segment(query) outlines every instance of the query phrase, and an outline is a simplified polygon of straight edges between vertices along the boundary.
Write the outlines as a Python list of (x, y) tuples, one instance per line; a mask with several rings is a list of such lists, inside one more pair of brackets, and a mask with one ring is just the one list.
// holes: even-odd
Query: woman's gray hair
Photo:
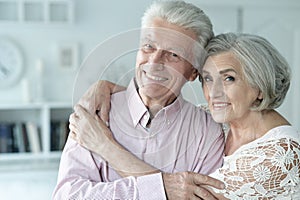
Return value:
[(197, 35), (198, 41), (203, 48), (207, 45), (208, 42), (214, 35), (211, 21), (205, 13), (201, 9), (194, 5), (183, 1), (156, 1), (146, 10), (142, 19), (142, 27), (145, 28), (151, 23), (153, 19), (158, 18), (165, 20), (170, 23), (183, 27), (185, 29), (194, 31)]
[(263, 96), (263, 98), (260, 103), (251, 109), (260, 111), (267, 109), (273, 109), (279, 107), (284, 100), (290, 85), (291, 74), (290, 73), (290, 68), (286, 60), (276, 49), (272, 44), (265, 39), (257, 35), (228, 33), (224, 34), (221, 34), (213, 38), (209, 43), (206, 48), (209, 57), (218, 54), (226, 52), (231, 52), (239, 61), (242, 67), (246, 80), (253, 87), (259, 89)]

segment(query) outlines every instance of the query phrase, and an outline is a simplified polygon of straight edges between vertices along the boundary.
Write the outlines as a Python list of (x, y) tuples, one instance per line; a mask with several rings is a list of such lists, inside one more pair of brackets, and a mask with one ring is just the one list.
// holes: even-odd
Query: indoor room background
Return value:
[[(51, 194), (56, 182), (60, 153), (68, 133), (68, 118), (72, 110), (73, 103), (79, 99), (74, 96), (74, 88), (81, 65), (96, 46), (125, 32), (139, 27), (142, 14), (152, 1), (148, 0), (32, 0), (0, 0), (0, 61), (11, 63), (13, 73), (8, 73), (5, 67), (0, 64), (0, 199), (25, 199), (32, 200), (51, 199)], [(300, 72), (300, 1), (296, 0), (201, 0), (187, 0), (203, 9), (212, 20), (215, 34), (232, 31), (258, 34), (268, 39), (284, 56), (292, 67), (292, 81), (291, 88), (284, 103), (279, 110), (288, 120), (300, 130), (300, 122), (299, 118), (300, 108), (298, 104), (300, 96), (300, 82), (299, 78)], [(109, 64), (100, 61), (97, 66), (107, 72), (98, 76), (99, 79), (107, 79), (113, 81), (119, 81), (121, 77), (134, 69), (134, 52), (129, 54), (114, 60)], [(183, 90), (183, 96), (188, 100), (196, 104), (206, 103), (201, 94), (201, 84), (196, 81), (186, 85)], [(95, 81), (98, 77), (85, 80), (84, 89)]]

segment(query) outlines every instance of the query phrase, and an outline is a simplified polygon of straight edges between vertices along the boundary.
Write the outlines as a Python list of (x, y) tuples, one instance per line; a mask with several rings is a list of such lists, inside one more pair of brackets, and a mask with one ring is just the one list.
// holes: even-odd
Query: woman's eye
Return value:
[(233, 76), (227, 76), (226, 78), (225, 76), (225, 81), (233, 81), (231, 82), (235, 81), (235, 78)]
[(203, 78), (204, 82), (208, 82), (212, 81), (211, 77), (207, 76), (204, 76)]

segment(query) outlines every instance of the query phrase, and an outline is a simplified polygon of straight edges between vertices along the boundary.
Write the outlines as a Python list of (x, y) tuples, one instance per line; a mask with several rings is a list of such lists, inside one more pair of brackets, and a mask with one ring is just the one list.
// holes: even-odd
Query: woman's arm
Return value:
[(115, 84), (109, 81), (104, 80), (100, 80), (93, 84), (81, 98), (78, 103), (79, 104), (85, 108), (89, 113), (94, 114), (98, 114), (101, 119), (107, 124), (108, 124), (109, 120), (109, 116), (110, 104), (111, 94), (125, 90), (126, 88), (122, 86), (118, 85)]

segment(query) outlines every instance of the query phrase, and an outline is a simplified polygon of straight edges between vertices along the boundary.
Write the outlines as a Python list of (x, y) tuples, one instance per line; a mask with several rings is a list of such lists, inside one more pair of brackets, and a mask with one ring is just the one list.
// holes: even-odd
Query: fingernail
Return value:
[(105, 123), (108, 128), (109, 126), (109, 122), (107, 120)]
[(225, 184), (223, 183), (221, 184), (220, 185), (221, 189), (225, 189)]

